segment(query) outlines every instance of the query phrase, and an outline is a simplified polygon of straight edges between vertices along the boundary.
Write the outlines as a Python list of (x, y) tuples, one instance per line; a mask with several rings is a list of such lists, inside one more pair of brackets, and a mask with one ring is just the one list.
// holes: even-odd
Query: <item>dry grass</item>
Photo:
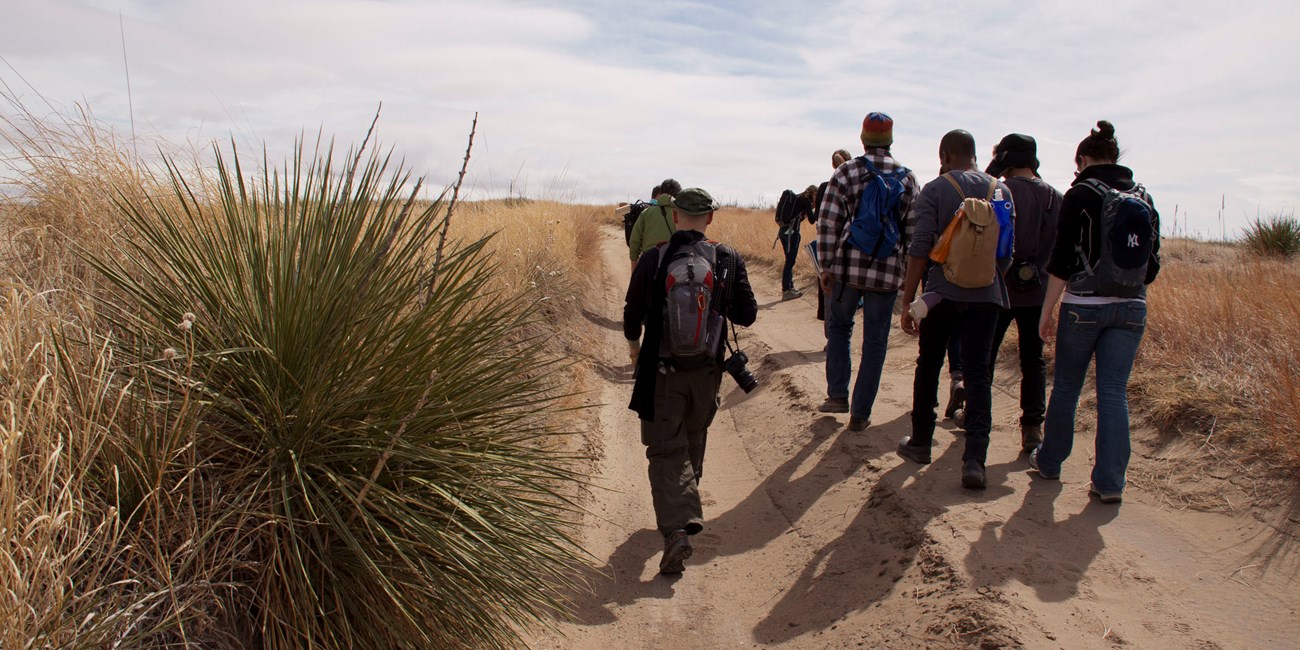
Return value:
[(1297, 391), (1300, 342), (1300, 268), (1293, 262), (1256, 258), (1228, 245), (1170, 241), (1160, 277), (1151, 288), (1148, 330), (1132, 380), (1135, 404), (1158, 428), (1168, 433), (1189, 433), (1205, 438), (1235, 456), (1290, 472), (1300, 467), (1300, 395)]

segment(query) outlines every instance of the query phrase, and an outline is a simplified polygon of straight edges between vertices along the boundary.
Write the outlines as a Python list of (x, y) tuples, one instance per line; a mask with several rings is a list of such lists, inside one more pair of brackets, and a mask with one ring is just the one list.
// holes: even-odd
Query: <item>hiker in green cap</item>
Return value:
[(703, 529), (703, 516), (698, 484), (701, 478), (707, 432), (719, 405), (719, 388), (724, 367), (747, 393), (758, 383), (745, 368), (746, 357), (737, 351), (723, 358), (731, 346), (725, 342), (728, 322), (749, 327), (757, 317), (757, 306), (743, 259), (729, 246), (706, 239), (705, 232), (718, 206), (709, 193), (696, 187), (681, 191), (669, 207), (676, 231), (667, 242), (647, 250), (637, 261), (627, 290), (623, 319), (624, 332), (636, 371), (630, 407), (641, 418), (641, 439), (647, 450), (649, 477), (657, 525), (665, 541), (659, 570), (665, 575), (680, 574), (692, 552), (690, 537)]

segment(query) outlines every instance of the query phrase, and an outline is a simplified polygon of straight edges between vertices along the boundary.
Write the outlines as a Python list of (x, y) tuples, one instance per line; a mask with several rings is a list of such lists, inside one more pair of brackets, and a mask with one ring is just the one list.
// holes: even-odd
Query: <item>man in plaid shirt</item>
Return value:
[[(849, 429), (860, 432), (868, 427), (872, 408), (878, 391), (885, 358), (894, 305), (906, 271), (903, 253), (914, 227), (911, 208), (917, 189), (916, 178), (909, 170), (903, 180), (904, 190), (894, 215), (901, 238), (896, 248), (873, 257), (850, 245), (846, 240), (863, 191), (872, 176), (867, 160), (883, 174), (902, 167), (890, 154), (893, 121), (887, 114), (872, 111), (864, 120), (861, 136), (866, 155), (840, 165), (830, 180), (824, 197), (818, 209), (817, 230), (817, 251), (824, 268), (820, 282), (826, 297), (826, 351), (827, 399), (817, 410), (827, 413), (850, 413)], [(850, 403), (848, 386), (851, 373), (850, 344), (855, 315), (860, 307), (863, 311), (864, 337), (858, 375)]]

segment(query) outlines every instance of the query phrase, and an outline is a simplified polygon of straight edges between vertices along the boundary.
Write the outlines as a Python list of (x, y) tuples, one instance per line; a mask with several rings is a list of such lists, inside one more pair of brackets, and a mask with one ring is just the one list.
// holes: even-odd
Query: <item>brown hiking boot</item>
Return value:
[(1022, 453), (1030, 453), (1039, 445), (1043, 442), (1042, 428), (1041, 424), (1021, 424), (1021, 443)]
[(850, 408), (847, 397), (829, 397), (816, 409), (820, 412), (825, 413), (848, 413)]

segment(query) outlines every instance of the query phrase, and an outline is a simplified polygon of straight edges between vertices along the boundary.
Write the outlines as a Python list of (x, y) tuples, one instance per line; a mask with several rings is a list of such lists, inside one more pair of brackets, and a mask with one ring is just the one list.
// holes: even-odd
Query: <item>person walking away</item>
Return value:
[[(821, 182), (817, 188), (813, 204), (814, 224), (816, 220), (816, 215), (820, 214), (821, 206), (830, 180)], [(837, 170), (841, 165), (854, 158), (846, 149), (838, 149), (831, 154), (832, 170)], [(825, 297), (820, 285), (820, 279), (818, 279), (817, 293), (818, 297), (816, 319), (825, 322)], [(823, 331), (825, 336), (825, 327)]]
[(643, 210), (633, 226), (628, 243), (630, 260), (635, 264), (644, 252), (668, 240), (676, 229), (672, 222), (671, 203), (681, 190), (681, 184), (672, 178), (663, 180), (659, 187), (660, 194), (656, 198), (656, 204)]
[[(1160, 219), (1151, 198), (1129, 168), (1118, 164), (1119, 149), (1112, 123), (1101, 120), (1076, 149), (1077, 176), (1064, 197), (1057, 234), (1047, 267), (1048, 282), (1039, 322), (1039, 334), (1045, 339), (1056, 333), (1054, 381), (1046, 415), (1043, 443), (1031, 453), (1030, 464), (1045, 479), (1059, 479), (1062, 464), (1072, 452), (1077, 406), (1088, 367), (1095, 359), (1097, 410), (1095, 453), (1090, 492), (1104, 503), (1121, 502), (1131, 450), (1127, 392), (1128, 381), (1145, 328), (1147, 311), (1146, 287), (1156, 279), (1160, 269)], [(1059, 299), (1059, 325), (1053, 316)]]
[(799, 195), (789, 188), (783, 191), (776, 207), (775, 218), (778, 228), (777, 239), (783, 247), (785, 260), (781, 277), (783, 301), (801, 297), (802, 293), (794, 287), (794, 270), (801, 241), (801, 224), (806, 219), (813, 222), (812, 201), (816, 188), (811, 186)]
[[(818, 254), (824, 265), (820, 285), (826, 297), (826, 359), (827, 399), (817, 410), (826, 413), (850, 413), (849, 428), (857, 432), (868, 428), (883, 369), (894, 305), (904, 278), (904, 247), (914, 231), (912, 208), (917, 185), (914, 174), (892, 157), (893, 121), (887, 114), (872, 111), (864, 118), (861, 136), (865, 154), (840, 165), (830, 180), (817, 218)], [(863, 340), (857, 378), (851, 400), (848, 388), (851, 373), (850, 342), (857, 310), (863, 311)]]
[[(909, 309), (902, 310), (901, 325), (906, 334), (919, 335), (919, 354), (914, 378), (911, 435), (902, 439), (897, 446), (898, 455), (921, 464), (931, 463), (931, 449), (935, 427), (938, 383), (950, 337), (958, 335), (965, 393), (965, 446), (961, 479), (963, 486), (979, 490), (987, 485), (985, 466), (991, 423), (991, 390), (988, 366), (999, 312), (1009, 305), (1003, 274), (1011, 264), (1014, 210), (1008, 186), (976, 168), (975, 143), (970, 133), (957, 129), (943, 136), (939, 149), (941, 175), (921, 188), (915, 204), (915, 231), (908, 250), (908, 270), (903, 289), (905, 303), (913, 303), (923, 274), (927, 291), (942, 298), (918, 324)], [(1003, 204), (1002, 215), (993, 214), (994, 204)], [(987, 229), (997, 222), (996, 239)], [(942, 245), (952, 245), (945, 258)], [(931, 258), (940, 263), (926, 268)]]
[(641, 441), (646, 447), (649, 479), (657, 527), (665, 539), (660, 565), (661, 574), (680, 574), (692, 552), (690, 537), (703, 530), (703, 515), (698, 485), (701, 480), (708, 428), (717, 410), (727, 322), (749, 327), (756, 321), (757, 307), (744, 261), (732, 247), (706, 239), (705, 232), (718, 205), (705, 189), (689, 188), (678, 193), (671, 211), (677, 229), (669, 241), (646, 251), (638, 261), (627, 290), (622, 324), (635, 367), (635, 378), (630, 406), (641, 419)]
[(1038, 173), (1039, 163), (1036, 153), (1036, 141), (1031, 136), (1013, 133), (1003, 138), (995, 149), (994, 157), (986, 169), (987, 174), (1003, 177), (1015, 202), (1015, 255), (1005, 276), (1010, 308), (1002, 311), (999, 317), (990, 360), (990, 381), (995, 373), (999, 350), (1012, 321), (1017, 325), (1020, 373), (1020, 441), (1022, 453), (1028, 454), (1042, 442), (1042, 426), (1046, 405), (1046, 366), (1043, 354), (1043, 341), (1038, 332), (1038, 323), (1046, 293), (1047, 275), (1045, 270), (1055, 239), (1057, 221), (1063, 200), (1061, 193), (1041, 179)]

